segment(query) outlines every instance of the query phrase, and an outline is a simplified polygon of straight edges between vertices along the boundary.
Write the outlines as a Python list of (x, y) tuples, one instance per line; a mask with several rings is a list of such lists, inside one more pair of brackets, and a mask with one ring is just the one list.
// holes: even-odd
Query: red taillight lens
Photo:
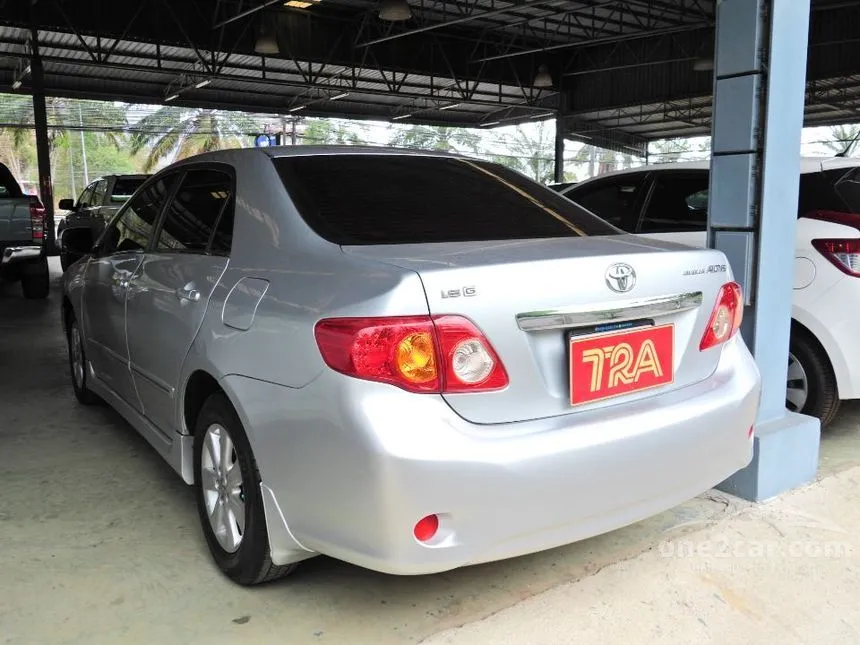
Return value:
[(30, 203), (30, 215), (32, 240), (41, 242), (44, 238), (45, 230), (45, 210), (41, 203), (38, 200), (31, 198)]
[(740, 327), (743, 315), (743, 297), (740, 285), (735, 282), (731, 282), (724, 285), (720, 290), (715, 307), (711, 315), (706, 329), (700, 343), (700, 352), (719, 345), (730, 339)]
[(854, 277), (860, 277), (860, 238), (850, 238), (846, 239), (816, 239), (812, 241), (813, 247), (842, 272)]
[(469, 320), (456, 316), (416, 317), (326, 319), (316, 324), (315, 335), (323, 359), (330, 368), (356, 378), (392, 384), (412, 392), (429, 393), (447, 393), (484, 391), (505, 388), (508, 383), (507, 375), (497, 355), (482, 333)]
[(425, 517), (418, 521), (414, 527), (413, 532), (416, 539), (421, 542), (427, 542), (435, 536), (439, 527), (439, 520), (438, 516), (434, 514)]

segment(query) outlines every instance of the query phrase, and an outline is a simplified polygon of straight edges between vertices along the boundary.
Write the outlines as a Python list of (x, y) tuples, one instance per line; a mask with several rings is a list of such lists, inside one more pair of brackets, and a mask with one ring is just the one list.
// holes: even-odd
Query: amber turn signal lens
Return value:
[(413, 383), (427, 383), (437, 378), (437, 370), (435, 346), (432, 334), (425, 332), (417, 332), (407, 336), (400, 341), (396, 347), (394, 361), (399, 372), (409, 381)]

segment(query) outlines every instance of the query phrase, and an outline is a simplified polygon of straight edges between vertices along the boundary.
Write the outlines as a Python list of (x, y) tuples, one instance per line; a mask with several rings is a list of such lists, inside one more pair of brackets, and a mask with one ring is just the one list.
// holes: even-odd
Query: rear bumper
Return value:
[(2, 256), (0, 256), (0, 273), (10, 270), (13, 266), (23, 262), (34, 261), (40, 259), (44, 253), (41, 245), (11, 245), (2, 249)]
[[(275, 561), (292, 559), (275, 548), (278, 535), (289, 535), (298, 546), (379, 571), (397, 574), (422, 574), (521, 555), (570, 543), (636, 522), (699, 495), (749, 463), (753, 451), (748, 431), (756, 418), (760, 392), (759, 372), (739, 337), (725, 345), (717, 371), (707, 380), (677, 391), (626, 404), (537, 421), (487, 426), (471, 425), (456, 415), (440, 397), (411, 395), (391, 387), (363, 382), (327, 372), (308, 387), (296, 391), (235, 376), (224, 380), (230, 394), (237, 402), (254, 448), (263, 482), (271, 491), (283, 515), (267, 517)], [(441, 517), (439, 532), (429, 544), (418, 543), (411, 531), (419, 518), (434, 513)]]

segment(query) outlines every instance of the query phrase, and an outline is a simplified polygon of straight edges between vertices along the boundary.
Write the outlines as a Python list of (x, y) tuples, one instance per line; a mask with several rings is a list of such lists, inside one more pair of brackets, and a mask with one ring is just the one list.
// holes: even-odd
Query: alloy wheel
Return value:
[(809, 396), (809, 383), (807, 373), (800, 361), (791, 352), (789, 355), (787, 379), (786, 406), (791, 412), (800, 412), (805, 406)]
[(245, 533), (246, 503), (241, 470), (234, 444), (227, 430), (219, 424), (212, 424), (206, 429), (201, 456), (201, 489), (208, 519), (213, 532), (221, 548), (228, 553), (235, 553), (240, 547)]

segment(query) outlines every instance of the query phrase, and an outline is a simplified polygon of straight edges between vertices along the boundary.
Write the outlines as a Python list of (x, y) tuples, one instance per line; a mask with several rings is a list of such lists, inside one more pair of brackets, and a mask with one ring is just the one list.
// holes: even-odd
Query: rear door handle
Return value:
[(192, 287), (187, 285), (184, 287), (178, 288), (175, 292), (176, 296), (181, 300), (185, 300), (195, 302), (199, 301), (200, 297), (200, 292)]

